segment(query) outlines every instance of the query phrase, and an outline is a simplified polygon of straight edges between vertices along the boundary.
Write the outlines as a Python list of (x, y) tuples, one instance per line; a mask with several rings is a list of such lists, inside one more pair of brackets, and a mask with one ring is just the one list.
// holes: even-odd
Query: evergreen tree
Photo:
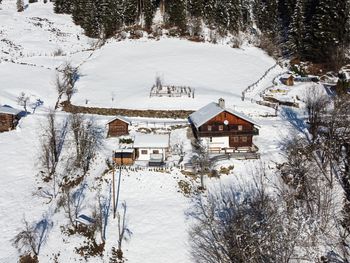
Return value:
[(122, 5), (121, 3), (122, 8), (123, 20), (124, 24), (128, 26), (133, 25), (135, 24), (138, 18), (137, 13), (138, 5), (138, 1), (136, 0), (122, 0)]
[(304, 42), (306, 31), (305, 24), (305, 20), (304, 1), (302, 0), (297, 0), (297, 1), (294, 12), (291, 19), (290, 28), (288, 38), (288, 46), (290, 51), (294, 54), (300, 57), (304, 49)]
[(166, 3), (166, 13), (167, 13), (169, 17), (169, 21), (168, 22), (170, 26), (175, 26), (179, 28), (182, 32), (186, 32), (186, 0), (168, 0)]
[(249, 0), (241, 0), (240, 4), (241, 12), (241, 24), (242, 30), (246, 30), (248, 26), (249, 26), (252, 24), (251, 11), (252, 10), (251, 1)]
[(73, 0), (72, 9), (72, 16), (74, 23), (78, 25), (82, 25), (84, 21), (85, 17), (85, 12), (86, 4), (87, 0)]
[(92, 0), (86, 0), (85, 2), (85, 6), (83, 12), (84, 17), (81, 25), (84, 30), (85, 30), (85, 34), (89, 37), (91, 37), (95, 38), (100, 37), (101, 33), (101, 27), (98, 15), (99, 7), (98, 9), (98, 4), (99, 2)]
[(349, 18), (348, 7), (348, 1), (319, 0), (319, 2), (315, 9), (315, 13), (309, 26), (307, 31), (306, 44), (305, 42), (306, 47), (304, 57), (315, 62), (326, 62), (331, 58), (336, 50), (347, 43), (348, 33), (347, 23)]
[(206, 1), (204, 0), (188, 0), (187, 3), (187, 9), (189, 13), (192, 17), (199, 18), (203, 17), (204, 15), (204, 10), (206, 3)]
[(157, 9), (156, 1), (152, 0), (144, 0), (144, 13), (145, 27), (148, 31), (151, 28), (154, 16)]
[(268, 37), (272, 40), (275, 41), (279, 36), (279, 30), (280, 28), (278, 12), (278, 0), (255, 0), (253, 10), (258, 28)]
[(61, 0), (55, 0), (54, 5), (54, 12), (57, 13), (63, 14), (63, 13), (67, 14), (71, 14), (72, 11), (73, 1)]

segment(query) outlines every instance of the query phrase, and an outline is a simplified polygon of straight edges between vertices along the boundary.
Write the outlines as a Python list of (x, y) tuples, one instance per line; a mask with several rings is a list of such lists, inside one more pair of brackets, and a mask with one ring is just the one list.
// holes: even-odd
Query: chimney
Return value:
[(225, 100), (222, 98), (220, 98), (218, 102), (219, 107), (222, 107), (220, 108), (225, 109)]

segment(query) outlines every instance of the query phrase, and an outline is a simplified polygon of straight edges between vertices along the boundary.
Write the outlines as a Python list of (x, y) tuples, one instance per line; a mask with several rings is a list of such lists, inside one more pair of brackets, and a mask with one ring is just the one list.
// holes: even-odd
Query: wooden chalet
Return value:
[(126, 135), (130, 134), (129, 133), (129, 125), (131, 125), (131, 121), (127, 118), (122, 116), (118, 116), (116, 117), (107, 123), (108, 125), (108, 137), (116, 137)]
[(225, 101), (221, 98), (218, 103), (213, 102), (193, 113), (189, 117), (189, 121), (192, 127), (194, 135), (198, 139), (202, 139), (206, 141), (210, 152), (215, 152), (219, 153), (223, 152), (233, 152), (238, 150), (247, 151), (257, 151), (257, 149), (253, 143), (253, 136), (260, 134), (258, 129), (259, 125), (253, 120), (243, 114), (227, 108), (225, 106)]
[(21, 111), (13, 108), (9, 106), (0, 106), (0, 132), (10, 131), (11, 130), (15, 129), (17, 125), (20, 118), (20, 115)]

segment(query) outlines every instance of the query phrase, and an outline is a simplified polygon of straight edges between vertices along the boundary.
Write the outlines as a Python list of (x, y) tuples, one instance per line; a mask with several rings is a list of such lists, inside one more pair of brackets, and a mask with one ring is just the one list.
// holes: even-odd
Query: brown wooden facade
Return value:
[(119, 151), (120, 152), (116, 151), (118, 152), (114, 152), (114, 154), (113, 158), (116, 165), (122, 165), (120, 166), (127, 165), (125, 166), (132, 165), (134, 162), (136, 157), (135, 152), (136, 151), (131, 152), (127, 152)]
[(208, 121), (197, 129), (194, 129), (194, 133), (195, 133), (197, 137), (229, 137), (229, 146), (233, 148), (244, 147), (253, 147), (253, 136), (259, 134), (259, 130), (253, 126), (255, 125), (245, 120), (226, 111), (224, 111)]
[(16, 115), (8, 114), (4, 113), (0, 113), (0, 132), (10, 131), (11, 130), (15, 129), (18, 121), (18, 119)]
[(115, 137), (129, 134), (129, 123), (119, 119), (116, 119), (108, 123), (109, 128), (108, 129), (108, 137)]

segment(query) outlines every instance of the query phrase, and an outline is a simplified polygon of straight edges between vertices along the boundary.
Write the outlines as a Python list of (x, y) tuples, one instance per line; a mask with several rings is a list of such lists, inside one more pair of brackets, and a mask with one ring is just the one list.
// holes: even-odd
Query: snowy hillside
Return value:
[[(96, 52), (80, 69), (82, 76), (77, 85), (78, 92), (72, 102), (84, 106), (88, 100), (87, 106), (132, 108), (141, 109), (197, 109), (205, 104), (217, 99), (218, 96), (225, 97), (229, 104), (238, 103), (242, 91), (249, 85), (256, 81), (265, 71), (276, 63), (273, 59), (265, 55), (263, 51), (253, 47), (246, 47), (242, 49), (233, 49), (228, 46), (209, 44), (196, 43), (183, 40), (171, 39), (162, 39), (158, 41), (141, 40), (109, 43)], [(162, 77), (165, 85), (188, 86), (195, 89), (194, 98), (150, 98), (150, 91), (155, 82), (156, 75)]]
[[(0, 6), (0, 105), (7, 104), (20, 109), (16, 101), (21, 92), (27, 94), (32, 102), (40, 99), (45, 103), (34, 112), (21, 119), (16, 130), (0, 134), (0, 223), (1, 227), (0, 244), (0, 263), (16, 263), (20, 254), (12, 244), (15, 236), (23, 227), (23, 218), (33, 224), (47, 218), (49, 227), (47, 241), (43, 243), (38, 257), (40, 263), (63, 262), (85, 262), (83, 258), (75, 249), (84, 246), (87, 239), (78, 234), (67, 234), (65, 227), (70, 223), (63, 208), (57, 209), (58, 200), (40, 196), (50, 185), (41, 178), (41, 143), (47, 136), (47, 117), (50, 109), (54, 107), (58, 97), (55, 87), (56, 69), (68, 61), (78, 68), (80, 74), (75, 86), (76, 92), (72, 98), (72, 104), (90, 107), (173, 110), (196, 110), (222, 97), (226, 100), (227, 106), (247, 114), (259, 123), (259, 136), (254, 137), (254, 142), (259, 149), (261, 160), (221, 160), (214, 165), (222, 177), (218, 178), (204, 177), (207, 189), (215, 189), (222, 185), (236, 183), (252, 184), (254, 180), (254, 170), (264, 166), (268, 167), (266, 179), (272, 186), (279, 182), (275, 174), (276, 163), (282, 160), (281, 150), (291, 131), (302, 136), (306, 133), (303, 108), (275, 108), (258, 105), (252, 98), (241, 101), (242, 92), (275, 65), (276, 61), (260, 49), (247, 45), (238, 50), (228, 46), (193, 42), (172, 38), (128, 40), (122, 41), (111, 39), (100, 47), (95, 40), (85, 37), (81, 28), (74, 25), (70, 16), (54, 14), (52, 3), (32, 3), (21, 13), (16, 12), (16, 0), (3, 0)], [(141, 165), (122, 170), (118, 211), (120, 212), (124, 201), (127, 205), (127, 222), (132, 234), (129, 240), (123, 243), (124, 255), (129, 263), (191, 263), (188, 229), (191, 223), (189, 215), (193, 195), (198, 194), (200, 181), (196, 174), (183, 171), (195, 153), (191, 143), (190, 130), (186, 119), (175, 120), (134, 117), (130, 130), (130, 138), (143, 133), (169, 134), (171, 152), (169, 164), (165, 169), (148, 168)], [(116, 138), (106, 138), (106, 124), (113, 116), (85, 115), (86, 120), (92, 120), (102, 131), (103, 136), (89, 169), (79, 186), (84, 186), (84, 203), (82, 211), (88, 215), (92, 215), (101, 195), (107, 198), (111, 188), (113, 171), (108, 164), (114, 150), (125, 145)], [(165, 85), (184, 86), (194, 88), (194, 97), (150, 97), (150, 92), (157, 76), (161, 76)], [(118, 222), (110, 215), (107, 219), (106, 237), (103, 255), (87, 258), (86, 263), (109, 262), (112, 248), (118, 245)], [(71, 155), (74, 150), (74, 128), (63, 135), (62, 154), (59, 159), (58, 172), (60, 179), (64, 177), (72, 164)], [(272, 85), (272, 79), (286, 70), (277, 66), (250, 91), (255, 100), (263, 90)], [(286, 88), (283, 99), (293, 100), (304, 93), (311, 83), (302, 83), (295, 90)], [(63, 130), (71, 115), (58, 109), (56, 116), (58, 130)], [(190, 195), (185, 192), (182, 183), (189, 188)]]

